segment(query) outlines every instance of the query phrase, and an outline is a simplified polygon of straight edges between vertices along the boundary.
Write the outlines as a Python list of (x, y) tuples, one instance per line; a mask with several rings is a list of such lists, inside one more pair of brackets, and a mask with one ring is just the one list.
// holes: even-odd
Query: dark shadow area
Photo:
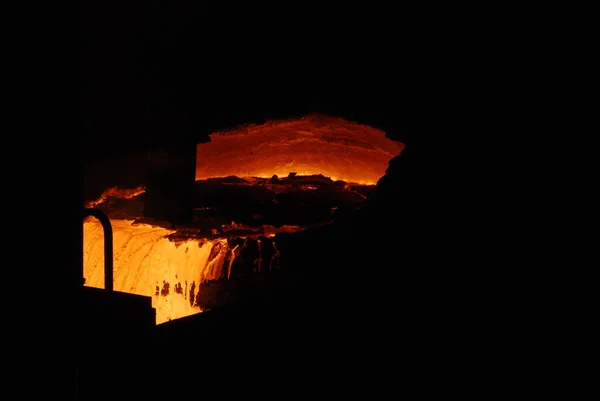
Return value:
[[(332, 199), (355, 196), (337, 191), (333, 183), (307, 195), (274, 194), (257, 187), (226, 186), (227, 192), (212, 190), (223, 182), (205, 181), (186, 187), (189, 178), (172, 172), (186, 170), (187, 156), (172, 170), (158, 168), (159, 163), (148, 154), (187, 155), (212, 132), (245, 123), (323, 113), (383, 129), (388, 137), (407, 145), (400, 155), (390, 160), (387, 172), (374, 187), (364, 189), (365, 205), (356, 213), (339, 213), (330, 224), (279, 237), (278, 247), (286, 256), (284, 273), (259, 274), (235, 283), (239, 300), (223, 307), (153, 327), (147, 325), (152, 312), (139, 298), (113, 301), (142, 311), (129, 321), (123, 314), (127, 307), (112, 309), (94, 292), (74, 300), (81, 309), (80, 380), (80, 399), (198, 399), (233, 395), (293, 397), (381, 397), (419, 388), (440, 392), (459, 375), (463, 348), (476, 333), (471, 325), (485, 312), (465, 306), (470, 302), (466, 290), (471, 284), (447, 240), (445, 189), (436, 187), (436, 178), (432, 179), (428, 139), (434, 131), (446, 131), (456, 105), (439, 106), (448, 96), (443, 87), (446, 73), (434, 73), (437, 57), (423, 59), (421, 46), (429, 46), (425, 37), (406, 48), (394, 47), (394, 39), (383, 43), (377, 34), (362, 45), (353, 37), (340, 37), (336, 43), (323, 43), (324, 39), (301, 37), (286, 57), (269, 57), (272, 46), (260, 41), (234, 45), (218, 44), (199, 27), (207, 17), (200, 8), (184, 2), (167, 7), (157, 2), (124, 5), (107, 2), (87, 6), (84, 21), (83, 58), (85, 129), (82, 169), (85, 178), (80, 200), (96, 198), (107, 187), (148, 185), (146, 198), (160, 199), (146, 208), (146, 214), (161, 215), (166, 210), (182, 211), (171, 215), (175, 224), (190, 218), (194, 207), (221, 207), (239, 220), (259, 212), (269, 224), (281, 225), (280, 215), (296, 209), (295, 223), (306, 224), (327, 220)], [(278, 200), (279, 209), (261, 210), (261, 201), (237, 209), (235, 199)], [(72, 249), (81, 261), (82, 231), (73, 223)], [(74, 257), (72, 278), (76, 288), (80, 266)], [(194, 194), (206, 203), (193, 205)]]

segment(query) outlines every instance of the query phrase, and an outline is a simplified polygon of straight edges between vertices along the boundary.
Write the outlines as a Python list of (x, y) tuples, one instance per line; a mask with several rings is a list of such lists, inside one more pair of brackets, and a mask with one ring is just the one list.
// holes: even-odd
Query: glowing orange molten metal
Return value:
[(400, 154), (405, 145), (386, 138), (384, 132), (375, 128), (347, 121), (343, 119), (319, 115), (310, 115), (299, 119), (272, 121), (259, 125), (249, 125), (211, 134), (211, 143), (197, 145), (196, 181), (211, 178), (232, 176), (245, 177), (270, 177), (275, 174), (279, 176), (287, 176), (289, 172), (295, 172), (299, 175), (321, 174), (334, 180), (341, 180), (363, 184), (374, 184), (384, 175), (390, 159)]
[[(223, 269), (231, 269), (230, 265), (224, 264), (225, 254), (236, 251), (227, 246), (226, 239), (207, 241), (190, 240), (178, 246), (164, 237), (174, 231), (145, 224), (135, 224), (131, 221), (111, 219), (114, 235), (114, 290), (152, 297), (152, 303), (156, 311), (156, 320), (157, 324), (201, 312), (200, 308), (192, 302), (198, 291), (199, 284), (205, 281), (220, 278)], [(90, 218), (84, 222), (84, 276), (86, 280), (86, 286), (104, 288), (103, 229), (97, 220)], [(219, 252), (211, 257), (211, 251), (218, 242)]]
[(145, 192), (145, 188), (141, 186), (135, 188), (129, 189), (124, 189), (117, 187), (110, 188), (104, 191), (101, 196), (97, 200), (93, 201), (87, 203), (86, 206), (91, 208), (95, 207), (105, 201), (108, 197), (113, 197), (121, 199), (130, 199), (135, 197)]
[[(386, 138), (383, 131), (337, 118), (318, 115), (310, 115), (302, 118), (270, 122), (260, 125), (249, 125), (210, 135), (211, 142), (197, 146), (196, 180), (230, 176), (271, 178), (274, 174), (283, 177), (294, 171), (298, 176), (321, 174), (332, 179), (361, 184), (375, 184), (385, 173), (389, 161), (403, 150), (404, 145)], [(118, 217), (114, 213), (111, 218), (114, 244), (114, 290), (152, 297), (158, 323), (202, 312), (194, 300), (200, 290), (199, 285), (207, 281), (230, 277), (233, 260), (241, 253), (238, 246), (230, 246), (225, 238), (211, 239), (191, 239), (177, 245), (166, 237), (175, 231), (146, 224), (135, 224), (134, 219), (142, 216)], [(103, 231), (99, 222), (94, 219), (87, 219), (84, 224), (84, 274), (87, 286), (104, 288)], [(132, 200), (144, 192), (143, 186), (132, 189), (109, 188), (98, 200), (88, 203), (86, 207), (95, 207), (112, 198)], [(273, 237), (274, 227), (264, 226), (264, 235)], [(283, 226), (275, 231), (296, 231), (294, 226)]]

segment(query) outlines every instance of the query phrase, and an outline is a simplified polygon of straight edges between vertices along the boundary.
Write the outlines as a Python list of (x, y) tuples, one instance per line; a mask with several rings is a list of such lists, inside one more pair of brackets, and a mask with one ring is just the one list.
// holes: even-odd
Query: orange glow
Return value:
[(107, 198), (112, 197), (123, 199), (130, 199), (135, 197), (145, 192), (145, 188), (141, 186), (129, 189), (125, 189), (117, 187), (113, 187), (108, 189), (103, 192), (101, 196), (97, 200), (86, 203), (86, 207), (91, 208), (95, 207), (100, 204), (104, 202)]
[[(211, 134), (211, 142), (197, 145), (196, 180), (231, 176), (244, 177), (243, 185), (262, 185), (276, 193), (289, 190), (289, 185), (276, 180), (267, 184), (262, 180), (247, 177), (271, 178), (274, 174), (284, 178), (293, 172), (299, 176), (320, 174), (333, 180), (343, 180), (350, 183), (373, 185), (384, 175), (389, 161), (403, 150), (404, 145), (386, 138), (383, 131), (337, 118), (319, 115), (310, 115), (302, 118), (270, 122), (260, 125), (249, 125)], [(250, 231), (249, 227), (234, 222), (211, 229), (212, 234), (221, 238), (195, 239), (180, 232), (180, 239), (174, 240), (172, 235), (177, 231), (133, 221), (143, 216), (142, 198), (135, 198), (145, 192), (144, 187), (122, 189), (114, 187), (105, 191), (98, 200), (86, 203), (86, 207), (99, 207), (110, 210), (109, 215), (113, 230), (114, 290), (151, 297), (156, 313), (156, 324), (202, 312), (195, 302), (201, 283), (222, 278), (230, 278), (234, 261), (240, 254), (240, 246), (228, 246), (227, 236), (243, 237)], [(87, 286), (104, 288), (103, 231), (101, 224), (93, 217), (84, 221), (84, 275)], [(263, 225), (261, 234), (270, 238), (281, 232), (294, 233), (307, 228), (293, 225), (272, 226)], [(311, 184), (297, 186), (300, 190), (310, 191), (318, 188)], [(111, 202), (112, 199), (129, 199), (129, 202)], [(346, 189), (351, 192), (351, 186), (347, 184)]]
[(197, 145), (196, 180), (228, 176), (269, 178), (275, 174), (283, 178), (291, 172), (295, 172), (299, 175), (321, 174), (334, 180), (341, 180), (362, 184), (374, 184), (384, 175), (390, 159), (398, 155), (403, 149), (405, 145), (386, 138), (384, 132), (375, 128), (347, 121), (340, 118), (313, 114), (302, 118), (267, 122), (260, 125), (247, 125), (231, 130), (210, 134), (211, 142)]
[[(222, 268), (231, 269), (231, 264), (224, 264), (226, 254), (235, 251), (228, 247), (226, 239), (220, 239), (212, 241), (190, 240), (178, 245), (164, 237), (175, 231), (144, 224), (133, 224), (133, 220), (110, 220), (113, 228), (114, 260), (114, 290), (152, 297), (152, 303), (156, 311), (156, 324), (201, 312), (200, 308), (190, 301), (190, 290), (193, 298), (198, 292), (198, 286), (201, 282), (219, 278), (223, 272)], [(103, 232), (101, 224), (96, 220), (91, 218), (84, 222), (84, 275), (87, 286), (104, 288)], [(220, 242), (219, 252), (211, 256), (211, 249)], [(181, 292), (176, 291), (176, 286), (181, 288)], [(165, 289), (168, 282), (168, 294)], [(193, 282), (195, 290), (191, 291)]]

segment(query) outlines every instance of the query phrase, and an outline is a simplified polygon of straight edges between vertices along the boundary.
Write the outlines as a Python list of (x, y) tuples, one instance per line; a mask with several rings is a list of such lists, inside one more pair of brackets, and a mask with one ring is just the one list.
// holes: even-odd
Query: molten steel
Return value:
[(270, 177), (275, 174), (279, 176), (287, 176), (289, 172), (295, 172), (299, 175), (321, 174), (334, 180), (341, 180), (362, 184), (374, 184), (384, 175), (390, 159), (398, 155), (403, 149), (405, 145), (386, 138), (384, 132), (375, 128), (347, 121), (343, 119), (318, 115), (310, 115), (303, 118), (268, 122), (261, 125), (248, 125), (228, 131), (218, 132), (210, 135), (211, 142), (197, 146), (196, 180), (219, 177), (235, 176), (242, 177)]
[(106, 201), (109, 197), (113, 197), (121, 199), (130, 199), (135, 197), (145, 192), (145, 188), (141, 186), (135, 188), (129, 189), (124, 189), (116, 187), (109, 188), (103, 192), (101, 196), (97, 200), (86, 203), (86, 207), (91, 208), (95, 207), (100, 204)]
[[(383, 131), (337, 118), (318, 115), (310, 115), (302, 118), (282, 121), (273, 121), (260, 125), (250, 125), (212, 134), (210, 143), (197, 145), (196, 180), (231, 176), (268, 178), (276, 175), (285, 177), (294, 172), (299, 176), (320, 174), (331, 179), (360, 184), (374, 185), (384, 174), (390, 159), (398, 155), (404, 148), (403, 144), (387, 139)], [(142, 215), (132, 216), (131, 209), (124, 210), (112, 215), (114, 259), (114, 290), (152, 297), (158, 323), (202, 312), (195, 300), (202, 282), (229, 278), (234, 261), (240, 254), (239, 246), (230, 246), (226, 238), (188, 239), (177, 242), (167, 237), (176, 231), (147, 224), (134, 223), (134, 219)], [(104, 288), (103, 232), (101, 224), (93, 218), (84, 221), (84, 275), (88, 286)], [(145, 191), (143, 187), (131, 189), (110, 188), (97, 200), (85, 205), (91, 207), (110, 203), (110, 199), (133, 200)], [(278, 228), (263, 225), (263, 235), (270, 238), (278, 232), (297, 232), (304, 227), (282, 225)], [(249, 185), (262, 185), (275, 193), (289, 189), (276, 183), (257, 184), (251, 178), (243, 182)], [(233, 222), (230, 226), (222, 226), (222, 233), (243, 228)], [(314, 185), (299, 186), (300, 191), (317, 190)]]
[[(190, 240), (182, 244), (177, 245), (165, 237), (175, 231), (144, 224), (135, 224), (131, 221), (123, 220), (111, 220), (114, 236), (114, 290), (152, 297), (152, 302), (157, 314), (156, 324), (202, 311), (194, 302), (200, 282), (219, 278), (224, 273), (221, 269), (230, 267), (224, 264), (226, 254), (233, 251), (228, 248), (226, 239), (212, 241)], [(103, 231), (99, 222), (92, 219), (84, 223), (84, 275), (88, 286), (104, 288)], [(221, 244), (218, 254), (209, 260), (213, 247), (217, 243)]]

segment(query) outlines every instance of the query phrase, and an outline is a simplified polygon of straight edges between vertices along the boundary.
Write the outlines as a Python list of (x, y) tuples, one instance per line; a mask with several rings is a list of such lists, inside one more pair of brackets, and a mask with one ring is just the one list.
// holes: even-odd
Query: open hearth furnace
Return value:
[[(304, 117), (243, 126), (211, 134), (209, 143), (194, 144), (195, 149), (185, 149), (187, 155), (174, 163), (171, 156), (157, 151), (148, 155), (150, 169), (147, 181), (136, 188), (109, 188), (97, 199), (89, 199), (86, 206), (99, 208), (109, 216), (113, 228), (114, 290), (152, 297), (157, 324), (197, 313), (238, 300), (240, 294), (250, 288), (258, 291), (269, 278), (286, 268), (285, 242), (297, 233), (325, 226), (341, 216), (351, 214), (360, 208), (386, 170), (389, 160), (401, 153), (405, 145), (387, 138), (384, 131), (338, 118), (321, 115), (309, 115)], [(104, 288), (103, 232), (101, 224), (93, 217), (84, 221), (84, 275), (87, 286)]]

